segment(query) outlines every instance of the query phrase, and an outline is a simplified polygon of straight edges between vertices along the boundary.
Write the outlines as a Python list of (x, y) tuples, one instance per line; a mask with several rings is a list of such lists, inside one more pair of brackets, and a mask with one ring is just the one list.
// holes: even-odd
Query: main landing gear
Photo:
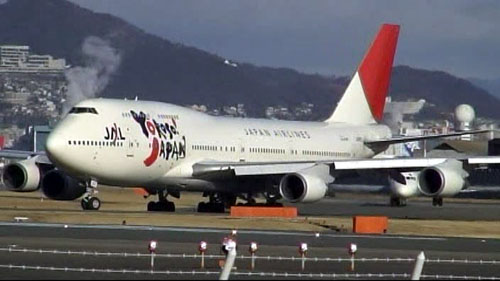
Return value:
[(89, 180), (85, 182), (86, 188), (86, 193), (85, 193), (83, 198), (81, 201), (81, 205), (83, 210), (95, 210), (93, 211), (99, 210), (101, 206), (101, 202), (96, 196), (98, 192), (97, 189), (97, 181), (93, 180)]
[[(228, 209), (236, 205), (237, 196), (233, 194), (221, 193), (205, 193), (203, 197), (209, 197), (209, 202), (200, 202), (198, 205), (197, 211), (201, 213), (224, 213), (226, 209)], [(266, 203), (257, 203), (252, 193), (245, 196), (240, 196), (238, 197), (248, 203), (238, 203), (237, 206), (252, 206), (259, 207), (257, 206), (274, 207), (281, 207), (284, 205), (276, 201), (280, 199), (279, 195), (271, 194), (264, 194), (266, 199)]]
[(439, 207), (443, 206), (443, 198), (433, 198), (433, 206), (439, 206)]
[(283, 207), (283, 205), (282, 203), (278, 203), (277, 200), (281, 199), (281, 196), (278, 194), (268, 192), (270, 193), (265, 193), (264, 195), (266, 199), (266, 203), (265, 206), (270, 207)]
[(266, 203), (257, 203), (255, 199), (252, 194), (248, 194), (247, 196), (242, 198), (242, 199), (247, 201), (248, 202), (243, 204), (239, 202), (238, 206), (260, 207), (283, 207), (283, 203), (278, 203), (277, 200), (281, 199), (281, 196), (274, 193), (265, 193), (263, 194), (266, 200)]
[(393, 207), (402, 207), (407, 205), (407, 199), (405, 198), (395, 197), (391, 197), (390, 200), (390, 206)]
[(168, 192), (165, 190), (160, 190), (162, 191), (158, 191), (158, 198), (159, 198), (158, 202), (149, 202), (147, 206), (147, 210), (150, 212), (175, 212), (175, 205), (174, 203), (167, 200)]
[(219, 193), (211, 193), (209, 194), (204, 194), (204, 197), (209, 197), (209, 202), (200, 202), (197, 208), (197, 212), (204, 213), (224, 213), (226, 208), (230, 208), (230, 207), (235, 205), (237, 200), (236, 196), (232, 195), (225, 194)]

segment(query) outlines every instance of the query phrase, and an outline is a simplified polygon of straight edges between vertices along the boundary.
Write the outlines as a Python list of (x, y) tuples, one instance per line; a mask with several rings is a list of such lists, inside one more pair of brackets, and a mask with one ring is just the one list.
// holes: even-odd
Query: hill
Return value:
[[(315, 104), (313, 119), (323, 119), (329, 115), (347, 84), (348, 78), (338, 78), (300, 73), (294, 70), (282, 68), (259, 67), (246, 63), (237, 62), (238, 66), (234, 67), (224, 63), (225, 58), (191, 47), (149, 34), (123, 20), (108, 14), (96, 13), (64, 0), (46, 0), (42, 1), (20, 0), (11, 0), (0, 6), (0, 44), (29, 44), (35, 52), (66, 58), (71, 65), (81, 65), (86, 62), (80, 47), (88, 36), (96, 36), (108, 41), (121, 54), (121, 64), (110, 80), (102, 95), (108, 97), (132, 97), (137, 96), (141, 99), (156, 100), (180, 104), (204, 104), (214, 107), (244, 103), (250, 116), (264, 116), (265, 106), (280, 105), (295, 107), (304, 102)], [(428, 113), (432, 116), (453, 109), (456, 104), (467, 102), (476, 106), (479, 115), (500, 119), (500, 111), (496, 110), (500, 102), (485, 91), (474, 86), (466, 81), (441, 72), (418, 70), (403, 66), (394, 68), (394, 74), (391, 86), (391, 95), (397, 100), (408, 98), (424, 98), (437, 105)]]

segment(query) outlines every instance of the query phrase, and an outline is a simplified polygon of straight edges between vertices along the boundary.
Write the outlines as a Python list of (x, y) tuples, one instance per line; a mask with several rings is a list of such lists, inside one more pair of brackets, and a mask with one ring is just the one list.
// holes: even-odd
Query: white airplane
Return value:
[[(3, 179), (9, 190), (30, 191), (40, 188), (48, 198), (63, 200), (75, 200), (83, 195), (82, 206), (84, 210), (98, 210), (102, 202), (94, 195), (97, 184), (125, 187), (142, 187), (152, 194), (157, 194), (160, 200), (148, 204), (148, 211), (175, 211), (175, 205), (167, 199), (168, 195), (178, 198), (183, 191), (202, 192), (210, 198), (208, 202), (197, 205), (200, 212), (220, 212), (236, 203), (237, 198), (245, 199), (251, 204), (255, 203), (254, 196), (263, 194), (271, 205), (281, 198), (289, 202), (315, 202), (325, 197), (329, 185), (342, 174), (360, 170), (384, 171), (391, 179), (395, 197), (422, 195), (432, 197), (436, 204), (442, 204), (442, 198), (456, 194), (465, 187), (466, 171), (471, 165), (479, 165), (500, 160), (495, 158), (439, 159), (371, 159), (376, 155), (385, 150), (390, 144), (461, 135), (466, 133), (410, 137), (393, 137), (388, 126), (377, 123), (382, 118), (400, 26), (384, 24), (366, 54), (332, 115), (323, 122), (304, 122), (218, 117), (211, 116), (176, 105), (150, 101), (103, 99), (86, 100), (76, 105), (51, 133), (46, 142), (46, 156), (40, 155), (6, 166)], [(481, 133), (486, 131), (470, 131), (465, 134)]]

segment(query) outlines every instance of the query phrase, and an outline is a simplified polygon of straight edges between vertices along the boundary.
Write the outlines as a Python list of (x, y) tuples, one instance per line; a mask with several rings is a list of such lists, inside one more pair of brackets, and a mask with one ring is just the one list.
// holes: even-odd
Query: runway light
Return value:
[(232, 230), (231, 234), (233, 237), (237, 235), (237, 230)]
[(201, 241), (199, 245), (199, 252), (202, 253), (206, 252), (207, 248), (207, 242), (203, 241)]
[(251, 270), (254, 270), (255, 268), (255, 253), (257, 252), (258, 248), (258, 246), (256, 242), (251, 242), (249, 247), (249, 251), (251, 255)]
[(355, 255), (358, 249), (356, 244), (352, 243), (351, 243), (349, 244), (348, 245), (348, 252), (351, 258), (351, 264), (349, 270), (352, 272), (356, 271), (355, 270)]
[(201, 266), (200, 264), (201, 269), (204, 269), (205, 267), (205, 253), (207, 249), (207, 242), (203, 241), (201, 241), (199, 245), (199, 251), (201, 255)]
[(150, 242), (148, 248), (149, 252), (151, 253), (155, 253), (158, 245), (157, 241), (153, 240), (151, 241)]
[(299, 246), (299, 254), (300, 252), (302, 262), (301, 263), (301, 268), (303, 272), (305, 269), (306, 254), (308, 250), (308, 245), (305, 243), (301, 243)]
[(318, 231), (315, 235), (316, 238), (319, 238), (320, 237), (320, 233)]
[(358, 249), (356, 244), (352, 243), (351, 242), (348, 246), (348, 253), (351, 255), (357, 254), (356, 253)]
[(308, 246), (307, 243), (301, 243), (299, 246), (299, 252), (301, 255), (305, 255), (306, 254), (308, 250)]
[(258, 248), (258, 244), (255, 242), (251, 242), (249, 247), (249, 251), (251, 254), (255, 254), (257, 252)]
[(158, 244), (157, 241), (153, 240), (149, 242), (148, 249), (151, 255), (151, 263), (150, 261), (151, 270), (154, 270), (155, 259), (155, 255)]

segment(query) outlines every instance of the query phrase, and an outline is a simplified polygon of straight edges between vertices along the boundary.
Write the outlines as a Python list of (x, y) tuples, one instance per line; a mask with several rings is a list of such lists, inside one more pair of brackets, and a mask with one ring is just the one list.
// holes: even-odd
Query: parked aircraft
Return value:
[[(202, 192), (210, 199), (197, 205), (200, 212), (220, 212), (236, 203), (238, 197), (254, 205), (256, 195), (264, 195), (269, 205), (281, 198), (289, 202), (316, 202), (324, 197), (330, 184), (342, 174), (360, 170), (375, 170), (384, 172), (390, 177), (395, 189), (395, 196), (407, 196), (405, 190), (410, 188), (422, 195), (432, 197), (436, 204), (442, 204), (442, 198), (456, 194), (465, 187), (466, 171), (471, 165), (484, 164), (497, 158), (479, 159), (475, 158), (457, 159), (371, 159), (388, 148), (389, 144), (460, 135), (465, 133), (410, 137), (393, 137), (388, 127), (379, 123), (382, 117), (399, 33), (399, 25), (383, 24), (331, 116), (323, 122), (303, 122), (257, 119), (214, 117), (176, 105), (150, 101), (106, 99), (92, 99), (78, 103), (57, 126), (47, 139), (46, 148), (47, 155), (40, 155), (6, 166), (3, 181), (10, 190), (31, 191), (41, 188), (46, 197), (58, 200), (73, 200), (83, 195), (82, 206), (85, 210), (99, 210), (101, 203), (94, 193), (98, 184), (125, 187), (142, 187), (152, 194), (158, 195), (158, 201), (148, 203), (148, 211), (175, 211), (175, 205), (168, 200), (168, 196), (179, 197), (183, 191)], [(467, 135), (484, 131), (466, 132)]]

